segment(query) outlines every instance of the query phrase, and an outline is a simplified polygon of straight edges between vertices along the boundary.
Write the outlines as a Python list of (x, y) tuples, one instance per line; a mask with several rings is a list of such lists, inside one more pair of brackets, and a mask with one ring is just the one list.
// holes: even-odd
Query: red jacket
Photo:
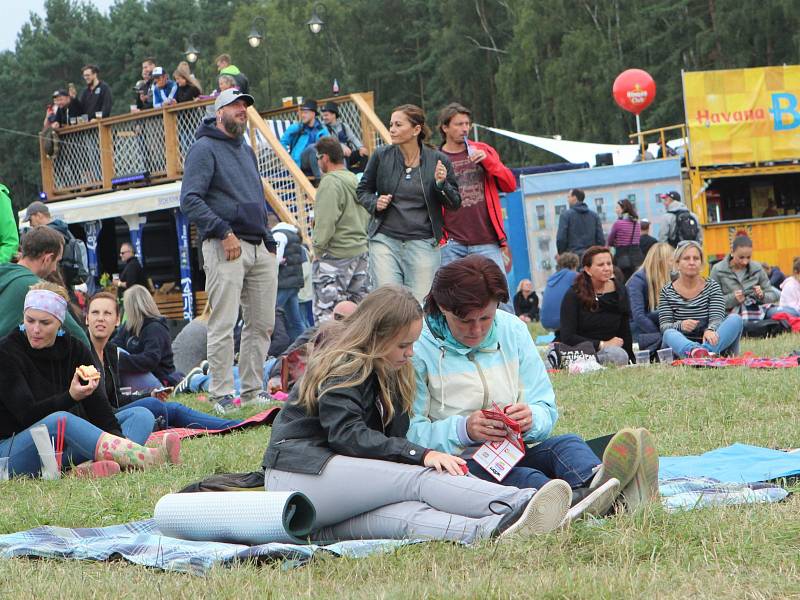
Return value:
[(479, 163), (484, 170), (484, 193), (490, 220), (495, 231), (501, 247), (507, 246), (507, 238), (504, 229), (502, 211), (499, 199), (499, 190), (505, 192), (512, 192), (516, 190), (517, 184), (515, 177), (511, 170), (503, 164), (496, 150), (488, 144), (476, 141), (469, 141), (471, 148), (475, 150), (483, 150), (486, 154), (486, 158)]

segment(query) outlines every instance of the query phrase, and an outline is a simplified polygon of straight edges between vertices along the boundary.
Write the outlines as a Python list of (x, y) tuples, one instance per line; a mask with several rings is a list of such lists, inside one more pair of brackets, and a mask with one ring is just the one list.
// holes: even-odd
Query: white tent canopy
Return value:
[[(552, 153), (571, 163), (587, 163), (594, 165), (597, 154), (611, 153), (615, 164), (619, 165), (632, 163), (640, 153), (638, 145), (633, 144), (625, 145), (602, 144), (556, 139), (549, 137), (542, 137), (518, 133), (502, 129), (478, 125), (476, 126), (524, 143), (535, 146)], [(647, 150), (655, 157), (658, 151), (659, 144), (653, 143), (648, 145)], [(668, 145), (674, 149), (684, 145), (681, 139), (669, 141)]]

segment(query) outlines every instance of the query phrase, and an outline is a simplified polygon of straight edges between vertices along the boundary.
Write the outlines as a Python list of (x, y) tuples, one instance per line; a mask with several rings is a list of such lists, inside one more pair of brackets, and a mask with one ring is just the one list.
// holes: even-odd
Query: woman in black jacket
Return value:
[(514, 313), (523, 321), (527, 323), (539, 320), (539, 301), (538, 296), (534, 290), (531, 280), (527, 279), (522, 279), (519, 283), (516, 294), (513, 299)]
[(610, 248), (592, 245), (582, 256), (582, 269), (562, 300), (560, 319), (559, 341), (570, 346), (575, 346), (584, 342), (590, 342), (597, 353), (597, 359), (600, 364), (626, 365), (633, 357), (630, 324), (631, 313), (625, 285), (616, 279)]
[(161, 314), (149, 291), (140, 285), (135, 285), (124, 291), (123, 300), (126, 322), (111, 341), (125, 352), (120, 352), (119, 361), (120, 378), (123, 386), (131, 387), (133, 391), (142, 391), (149, 392), (162, 386), (175, 386), (184, 376), (175, 370), (170, 336), (165, 319)]
[(440, 264), (440, 252), (439, 243), (442, 238), (443, 208), (456, 209), (460, 207), (461, 201), (455, 174), (448, 158), (441, 152), (422, 143), (431, 136), (425, 121), (424, 112), (417, 106), (406, 104), (393, 109), (389, 128), (392, 144), (378, 149), (370, 158), (357, 190), (358, 200), (372, 216), (368, 229), (370, 273), (373, 285), (397, 284), (410, 288), (420, 304), (429, 291), (434, 275)]
[(417, 445), (405, 439), (415, 387), (414, 370), (410, 360), (423, 323), (420, 305), (408, 289), (385, 285), (368, 295), (351, 316), (329, 328), (325, 345), (314, 351), (304, 376), (277, 417), (263, 463), (267, 491), (297, 490), (307, 495), (316, 508), (315, 540), (379, 538), (392, 539), (427, 537), (467, 542), (512, 534), (531, 535), (555, 529), (562, 522), (571, 501), (571, 490), (566, 482), (554, 479), (537, 491), (498, 485), (464, 475), (465, 460)]
[[(10, 456), (10, 473), (36, 475), (40, 468), (39, 456), (30, 431), (32, 427), (41, 424), (47, 428), (49, 436), (56, 436), (59, 419), (65, 420), (63, 467), (80, 464), (79, 473), (98, 476), (119, 472), (120, 467), (143, 468), (168, 461), (177, 462), (180, 450), (180, 439), (172, 434), (167, 435), (160, 448), (146, 448), (122, 437), (120, 425), (113, 413), (98, 379), (81, 380), (77, 371), (79, 367), (93, 365), (88, 347), (61, 328), (67, 309), (66, 291), (58, 286), (43, 282), (32, 287), (25, 299), (23, 324), (0, 341), (0, 386), (4, 391), (0, 398), (0, 456)], [(85, 461), (98, 461), (86, 465)]]

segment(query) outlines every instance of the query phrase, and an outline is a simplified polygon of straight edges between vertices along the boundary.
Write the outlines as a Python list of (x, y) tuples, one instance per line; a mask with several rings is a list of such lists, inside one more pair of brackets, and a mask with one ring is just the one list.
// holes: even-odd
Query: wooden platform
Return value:
[[(162, 316), (171, 319), (179, 320), (183, 319), (183, 296), (179, 293), (170, 293), (166, 294), (156, 294), (153, 296), (156, 303)], [(194, 316), (200, 315), (204, 310), (207, 300), (207, 293), (204, 291), (196, 291), (194, 294)]]

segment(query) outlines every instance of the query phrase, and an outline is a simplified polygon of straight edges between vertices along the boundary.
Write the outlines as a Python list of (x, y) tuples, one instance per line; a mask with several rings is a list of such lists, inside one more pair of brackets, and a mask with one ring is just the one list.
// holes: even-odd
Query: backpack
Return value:
[(674, 246), (683, 241), (697, 241), (699, 234), (699, 225), (697, 221), (690, 211), (686, 210), (675, 211), (675, 227), (673, 236), (670, 238), (669, 243)]
[(65, 243), (61, 263), (62, 270), (65, 283), (69, 286), (79, 285), (87, 281), (89, 274), (86, 244), (81, 240), (76, 238), (69, 232), (69, 237), (65, 238)]

